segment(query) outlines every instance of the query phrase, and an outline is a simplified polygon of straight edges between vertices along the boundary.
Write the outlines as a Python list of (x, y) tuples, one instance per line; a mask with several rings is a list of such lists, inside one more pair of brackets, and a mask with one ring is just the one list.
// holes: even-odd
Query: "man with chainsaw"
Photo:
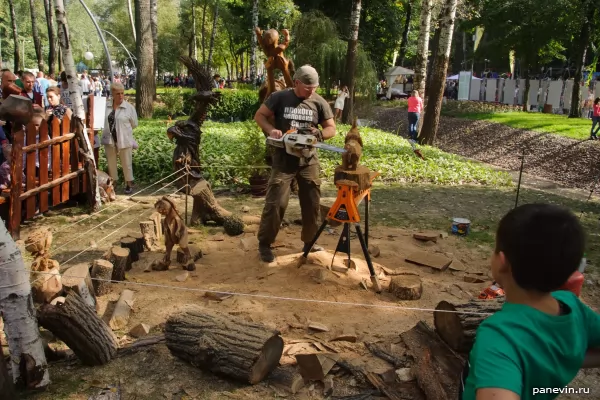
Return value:
[[(289, 153), (284, 146), (274, 148), (271, 174), (268, 184), (265, 205), (258, 234), (260, 259), (264, 262), (272, 262), (275, 258), (271, 248), (279, 231), (289, 201), (291, 181), (297, 178), (302, 220), (302, 228), (301, 239), (304, 243), (304, 252), (316, 234), (319, 226), (320, 200), (320, 166), (316, 151), (316, 146), (306, 146), (300, 151)], [(297, 69), (294, 78), (294, 87), (272, 93), (261, 106), (255, 115), (255, 120), (272, 143), (276, 143), (290, 132), (300, 135), (311, 135), (307, 139), (318, 143), (336, 136), (336, 127), (333, 113), (329, 105), (316, 91), (319, 85), (319, 75), (313, 67), (306, 65)], [(314, 245), (311, 251), (321, 251), (322, 247)]]

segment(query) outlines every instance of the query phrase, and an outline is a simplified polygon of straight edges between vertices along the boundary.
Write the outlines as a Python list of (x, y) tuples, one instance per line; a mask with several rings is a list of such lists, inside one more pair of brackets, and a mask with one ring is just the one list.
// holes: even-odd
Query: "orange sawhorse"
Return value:
[[(368, 188), (360, 190), (359, 186), (356, 182), (348, 180), (339, 180), (335, 182), (338, 191), (336, 200), (330, 209), (327, 216), (317, 232), (315, 236), (302, 256), (301, 260), (306, 260), (308, 254), (326, 227), (329, 220), (337, 221), (344, 224), (343, 230), (334, 254), (334, 259), (337, 252), (342, 252), (348, 254), (348, 266), (350, 266), (350, 224), (354, 224), (355, 229), (370, 273), (372, 282), (376, 292), (380, 293), (382, 289), (375, 271), (369, 254), (368, 247), (369, 215), (369, 208), (371, 197), (370, 185)], [(357, 208), (364, 199), (365, 203), (365, 234), (363, 235), (360, 224), (360, 214)], [(372, 172), (370, 176), (370, 183), (380, 174), (376, 172)], [(304, 263), (301, 261), (300, 266)]]

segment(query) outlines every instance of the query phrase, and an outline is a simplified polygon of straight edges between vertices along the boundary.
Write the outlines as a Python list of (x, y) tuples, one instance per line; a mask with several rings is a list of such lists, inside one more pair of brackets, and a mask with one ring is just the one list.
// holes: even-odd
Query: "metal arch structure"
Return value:
[(79, 0), (81, 4), (84, 8), (91, 19), (94, 25), (101, 40), (106, 54), (110, 72), (110, 80), (112, 84), (114, 78), (114, 74), (112, 65), (112, 61), (110, 55), (106, 41), (98, 24), (95, 18), (83, 0)]
[(132, 54), (126, 47), (115, 35), (110, 32), (106, 30), (101, 30), (104, 32), (110, 35), (111, 36), (121, 45), (128, 55), (132, 64), (135, 69), (136, 67), (136, 63), (134, 62), (134, 58), (135, 58)]

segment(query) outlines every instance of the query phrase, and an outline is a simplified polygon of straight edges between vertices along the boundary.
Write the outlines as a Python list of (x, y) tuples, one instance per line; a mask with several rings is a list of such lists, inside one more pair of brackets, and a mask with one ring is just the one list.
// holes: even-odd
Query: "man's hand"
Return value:
[(269, 134), (269, 135), (271, 138), (280, 139), (283, 135), (281, 130), (276, 129), (272, 129)]
[(317, 140), (322, 142), (324, 140), (322, 131), (317, 128), (313, 127), (311, 127), (310, 130), (311, 134), (318, 138), (317, 139)]

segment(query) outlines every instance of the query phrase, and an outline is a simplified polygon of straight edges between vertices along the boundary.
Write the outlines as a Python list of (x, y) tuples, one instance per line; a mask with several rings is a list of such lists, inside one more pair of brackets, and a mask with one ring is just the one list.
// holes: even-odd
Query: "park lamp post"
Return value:
[[(112, 62), (106, 41), (98, 24), (95, 18), (83, 0), (80, 0), (80, 2), (91, 19), (93, 23), (102, 42), (107, 58), (109, 68), (110, 72), (110, 80), (112, 84), (114, 77)], [(84, 54), (85, 59), (90, 61), (93, 57), (93, 54), (89, 51)], [(92, 57), (88, 59), (88, 55)]]

